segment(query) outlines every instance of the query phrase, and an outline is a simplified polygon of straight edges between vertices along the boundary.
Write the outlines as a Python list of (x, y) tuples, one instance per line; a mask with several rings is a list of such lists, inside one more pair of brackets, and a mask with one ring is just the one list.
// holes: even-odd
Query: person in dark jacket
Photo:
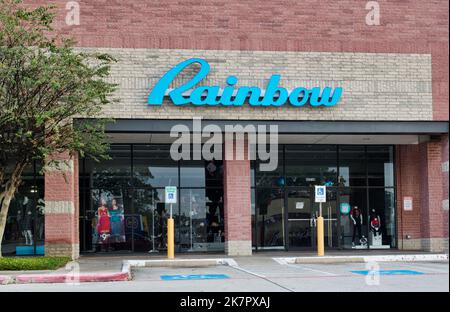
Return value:
[(358, 231), (359, 242), (362, 238), (362, 229), (363, 219), (361, 211), (357, 206), (354, 206), (351, 211), (350, 214), (350, 218), (352, 222), (353, 228), (352, 241), (352, 245), (355, 246), (356, 231), (357, 233)]

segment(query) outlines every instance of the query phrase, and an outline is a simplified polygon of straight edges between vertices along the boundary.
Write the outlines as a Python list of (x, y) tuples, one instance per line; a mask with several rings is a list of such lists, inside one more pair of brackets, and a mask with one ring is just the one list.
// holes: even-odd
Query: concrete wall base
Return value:
[(399, 240), (399, 250), (417, 250), (433, 252), (449, 252), (449, 238), (425, 238), (423, 239), (407, 239)]
[(241, 241), (226, 241), (225, 244), (225, 253), (229, 256), (248, 256), (252, 255), (252, 242), (249, 240), (243, 240)]
[(79, 245), (80, 244), (48, 244), (48, 242), (45, 246), (45, 255), (47, 256), (62, 257), (69, 257), (73, 260), (74, 260), (78, 259), (80, 255), (79, 250), (80, 250)]

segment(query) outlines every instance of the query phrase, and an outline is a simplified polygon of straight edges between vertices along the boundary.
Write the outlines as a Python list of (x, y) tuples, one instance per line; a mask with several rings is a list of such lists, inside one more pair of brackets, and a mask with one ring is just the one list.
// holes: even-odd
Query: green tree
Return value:
[(24, 169), (35, 161), (42, 162), (44, 169), (61, 163), (52, 160), (52, 155), (67, 152), (71, 155), (90, 156), (96, 159), (107, 158), (108, 145), (105, 133), (105, 125), (109, 120), (100, 119), (89, 123), (74, 123), (74, 118), (82, 116), (98, 116), (103, 106), (110, 103), (116, 85), (107, 82), (111, 64), (116, 61), (107, 54), (81, 52), (74, 48), (74, 43), (71, 39), (58, 36), (52, 28), (52, 24), (55, 17), (53, 6), (45, 6), (32, 9), (24, 7), (21, 0), (0, 0), (0, 246), (3, 237), (9, 206), (21, 182)]

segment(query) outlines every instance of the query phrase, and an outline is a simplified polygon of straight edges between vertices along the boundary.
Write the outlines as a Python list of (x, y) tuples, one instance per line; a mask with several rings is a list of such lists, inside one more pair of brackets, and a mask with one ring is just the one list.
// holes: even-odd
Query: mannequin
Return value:
[(44, 228), (45, 220), (44, 222), (45, 207), (45, 203), (44, 199), (40, 198), (39, 198), (37, 202), (37, 207), (36, 205), (37, 213), (37, 220), (36, 224), (37, 228), (36, 231), (37, 239), (41, 240), (44, 236)]
[(375, 209), (372, 209), (370, 215), (370, 221), (371, 241), (371, 245), (376, 246), (382, 245), (381, 223), (381, 220)]
[(352, 242), (352, 246), (355, 246), (355, 242), (356, 232), (358, 232), (359, 241), (361, 244), (362, 236), (362, 232), (363, 218), (361, 212), (361, 210), (357, 207), (359, 206), (354, 206), (351, 211), (350, 214), (350, 218), (352, 222), (353, 227)]
[(106, 201), (105, 199), (101, 199), (101, 203), (99, 208), (97, 210), (98, 222), (97, 227), (97, 231), (100, 239), (100, 243), (106, 243), (109, 241), (110, 231), (110, 216)]
[(117, 200), (113, 198), (111, 208), (109, 212), (110, 213), (111, 235), (113, 244), (114, 243), (120, 243), (125, 242), (126, 238), (125, 239), (124, 217), (124, 211), (122, 207), (117, 204)]
[(24, 209), (23, 208), (24, 213), (22, 221), (22, 233), (25, 238), (25, 245), (34, 245), (33, 237), (32, 232), (32, 213), (28, 206), (29, 206), (30, 202), (27, 196), (24, 197), (23, 205)]

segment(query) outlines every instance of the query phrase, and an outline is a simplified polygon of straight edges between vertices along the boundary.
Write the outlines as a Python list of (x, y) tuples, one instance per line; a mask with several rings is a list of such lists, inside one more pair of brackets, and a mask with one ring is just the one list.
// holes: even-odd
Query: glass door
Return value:
[(288, 239), (288, 249), (298, 249), (309, 248), (307, 249), (315, 248), (316, 234), (316, 212), (314, 209), (311, 199), (311, 188), (297, 188), (287, 190), (287, 213), (288, 231), (287, 235)]
[[(317, 246), (317, 218), (320, 214), (320, 204), (315, 202), (314, 193), (314, 189), (309, 187), (307, 188), (292, 188), (287, 191), (286, 201), (287, 201), (288, 244), (287, 249), (308, 249), (315, 250)], [(337, 199), (337, 192), (332, 188), (327, 188), (327, 202), (322, 204), (322, 215), (324, 219), (325, 248), (337, 248), (339, 243), (338, 226)]]
[(285, 249), (286, 244), (285, 239), (285, 214), (284, 210), (285, 206), (284, 202), (285, 202), (284, 192), (282, 188), (257, 188), (256, 203), (256, 223), (257, 243), (258, 249)]
[[(322, 215), (324, 219), (324, 238), (325, 248), (335, 248), (339, 247), (338, 219), (337, 204), (337, 191), (333, 188), (327, 187), (327, 195), (326, 202), (322, 204)], [(320, 203), (315, 203), (314, 193), (314, 189), (311, 190), (312, 214), (315, 219), (320, 215)], [(318, 231), (315, 227), (314, 232)]]

